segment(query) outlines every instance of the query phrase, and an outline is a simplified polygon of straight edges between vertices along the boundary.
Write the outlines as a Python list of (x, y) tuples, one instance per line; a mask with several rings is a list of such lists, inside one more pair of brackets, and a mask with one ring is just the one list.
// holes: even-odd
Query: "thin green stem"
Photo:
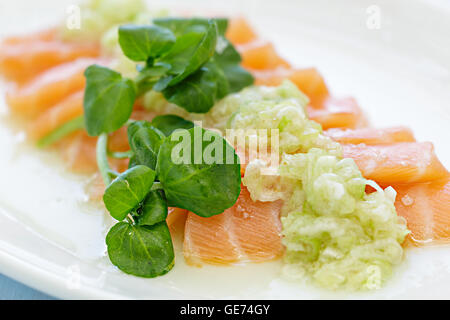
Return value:
[(61, 139), (77, 130), (84, 128), (84, 118), (85, 117), (81, 116), (76, 118), (65, 123), (51, 132), (47, 135), (39, 140), (38, 139), (37, 146), (43, 148), (47, 147), (51, 145)]
[(119, 159), (125, 159), (129, 158), (133, 156), (133, 152), (130, 150), (131, 151), (121, 152), (114, 152), (108, 151), (108, 156), (112, 158)]
[(155, 190), (162, 190), (163, 188), (162, 184), (160, 183), (162, 182), (155, 181), (152, 186), (150, 190), (152, 191)]
[(110, 168), (108, 161), (107, 145), (108, 143), (108, 136), (105, 132), (98, 137), (98, 139), (96, 149), (96, 153), (97, 163), (100, 173), (106, 186), (107, 186), (111, 183), (112, 179), (110, 175), (110, 174), (115, 172)]

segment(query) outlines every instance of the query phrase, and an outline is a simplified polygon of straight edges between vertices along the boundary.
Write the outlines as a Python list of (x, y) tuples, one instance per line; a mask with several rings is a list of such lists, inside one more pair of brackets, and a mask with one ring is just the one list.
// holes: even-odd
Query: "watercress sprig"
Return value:
[[(227, 25), (226, 19), (201, 19), (168, 18), (155, 20), (154, 25), (142, 26), (125, 25), (119, 28), (119, 43), (124, 54), (133, 61), (140, 62), (136, 79), (125, 78), (118, 72), (96, 65), (91, 66), (85, 71), (86, 85), (84, 100), (84, 124), (89, 136), (99, 136), (97, 144), (97, 164), (106, 186), (103, 201), (111, 216), (119, 222), (109, 230), (106, 239), (107, 249), (111, 262), (124, 272), (143, 277), (155, 277), (166, 273), (174, 266), (174, 253), (171, 237), (166, 221), (169, 206), (183, 208), (203, 217), (209, 217), (220, 213), (234, 205), (240, 193), (241, 184), (240, 163), (234, 149), (217, 133), (195, 126), (192, 122), (174, 115), (156, 116), (151, 122), (129, 120), (135, 100), (147, 90), (161, 91), (166, 99), (191, 112), (207, 112), (216, 101), (253, 83), (253, 79), (249, 73), (240, 67), (240, 56), (224, 36)], [(130, 151), (119, 154), (108, 152), (108, 135), (125, 125), (129, 126), (127, 131)], [(129, 157), (129, 169), (122, 173), (115, 172), (109, 167), (108, 156)]]
[[(235, 203), (240, 193), (241, 180), (239, 159), (234, 150), (218, 133), (193, 126), (193, 123), (173, 115), (166, 115), (155, 118), (154, 124), (171, 135), (167, 136), (153, 126), (153, 122), (141, 121), (131, 122), (128, 127), (128, 137), (132, 155), (129, 169), (117, 176), (107, 187), (103, 199), (105, 206), (113, 218), (119, 221), (108, 233), (106, 240), (110, 260), (124, 272), (145, 277), (152, 277), (164, 274), (173, 266), (173, 248), (166, 220), (169, 205), (183, 208), (203, 217), (209, 217), (221, 213)], [(111, 170), (104, 160), (107, 150), (107, 134), (102, 134), (99, 139), (98, 147), (99, 165), (106, 182), (110, 181)]]
[(85, 125), (89, 135), (96, 136), (103, 132), (110, 133), (124, 125), (129, 118), (136, 98), (148, 90), (160, 91), (168, 101), (174, 103), (190, 112), (203, 113), (209, 111), (216, 101), (253, 83), (253, 77), (240, 66), (241, 58), (230, 42), (224, 36), (227, 25), (227, 19), (177, 18), (154, 19), (154, 25), (141, 26), (135, 25), (126, 25), (119, 28), (119, 44), (124, 54), (134, 61), (141, 63), (138, 68), (138, 74), (135, 79), (124, 78), (121, 74), (108, 68), (95, 65), (88, 68), (85, 73), (86, 87), (84, 99)]

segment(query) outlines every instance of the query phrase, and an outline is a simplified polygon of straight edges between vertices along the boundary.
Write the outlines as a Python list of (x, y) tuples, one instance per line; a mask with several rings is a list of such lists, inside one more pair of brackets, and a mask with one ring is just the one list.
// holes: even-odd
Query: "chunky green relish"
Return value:
[[(370, 289), (379, 288), (391, 274), (393, 267), (401, 262), (403, 254), (401, 244), (408, 233), (404, 220), (397, 216), (394, 204), (396, 194), (392, 188), (382, 189), (372, 181), (364, 179), (354, 161), (343, 158), (340, 145), (326, 137), (317, 123), (308, 119), (304, 108), (309, 100), (291, 83), (287, 81), (278, 87), (252, 87), (224, 99), (204, 117), (210, 126), (229, 128), (279, 129), (279, 147), (281, 162), (276, 175), (262, 175), (260, 169), (268, 165), (263, 159), (254, 159), (248, 164), (243, 181), (254, 200), (265, 201), (284, 200), (282, 223), (283, 243), (286, 247), (284, 273), (292, 278), (310, 278), (318, 285), (330, 288)], [(368, 183), (377, 191), (366, 195), (365, 190)]]
[[(393, 188), (381, 189), (375, 182), (364, 179), (353, 160), (343, 158), (341, 146), (324, 135), (320, 125), (308, 119), (305, 110), (308, 100), (291, 82), (285, 81), (282, 85), (275, 87), (254, 86), (227, 97), (218, 103), (205, 115), (190, 114), (173, 105), (164, 104), (158, 94), (150, 93), (144, 98), (144, 105), (156, 112), (174, 113), (192, 120), (202, 120), (204, 126), (221, 130), (230, 129), (279, 129), (279, 149), (281, 162), (276, 173), (272, 175), (261, 174), (261, 170), (269, 166), (266, 159), (257, 158), (250, 161), (247, 165), (243, 181), (250, 193), (253, 200), (265, 201), (284, 200), (282, 223), (283, 244), (286, 248), (283, 271), (286, 276), (296, 279), (309, 279), (320, 286), (333, 289), (344, 288), (355, 290), (379, 288), (390, 277), (393, 267), (401, 262), (403, 255), (402, 243), (408, 231), (404, 220), (397, 215), (394, 205), (396, 194)], [(375, 188), (375, 192), (366, 195), (365, 189), (368, 184)]]

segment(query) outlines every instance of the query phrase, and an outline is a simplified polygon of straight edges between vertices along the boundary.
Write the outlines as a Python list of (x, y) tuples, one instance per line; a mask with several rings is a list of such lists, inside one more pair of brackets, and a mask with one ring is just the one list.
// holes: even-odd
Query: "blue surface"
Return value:
[(54, 298), (44, 293), (35, 290), (5, 276), (0, 273), (0, 300), (45, 300), (54, 299)]

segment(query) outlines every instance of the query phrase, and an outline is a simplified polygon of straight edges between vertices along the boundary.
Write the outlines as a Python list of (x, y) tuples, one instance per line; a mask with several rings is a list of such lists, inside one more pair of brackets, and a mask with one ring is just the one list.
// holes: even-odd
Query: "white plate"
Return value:
[[(84, 187), (88, 178), (64, 173), (64, 164), (51, 159), (53, 155), (35, 150), (23, 142), (23, 135), (4, 123), (0, 127), (0, 171), (0, 271), (31, 286), (61, 298), (350, 298), (450, 298), (450, 247), (408, 250), (405, 261), (385, 288), (376, 292), (349, 294), (319, 290), (300, 283), (290, 283), (279, 277), (280, 262), (225, 268), (207, 266), (199, 269), (185, 266), (182, 254), (178, 251), (175, 268), (168, 275), (155, 279), (141, 279), (126, 275), (113, 268), (105, 256), (104, 236), (111, 222), (103, 211), (87, 206)], [(411, 126), (419, 140), (434, 141), (439, 157), (450, 168), (450, 152), (448, 148), (450, 112), (450, 10), (448, 2), (442, 1), (381, 0), (359, 1), (246, 1), (242, 0), (226, 1), (197, 0), (189, 3), (188, 9), (199, 8), (203, 11), (246, 14), (264, 37), (273, 41), (281, 54), (297, 66), (316, 66), (324, 75), (334, 94), (355, 96), (377, 127), (401, 124)], [(0, 36), (43, 27), (65, 16), (70, 0), (29, 2), (24, 0), (5, 1), (0, 2)], [(158, 7), (173, 7), (182, 2), (186, 9), (186, 1), (152, 1)], [(6, 108), (2, 102), (3, 119)]]

